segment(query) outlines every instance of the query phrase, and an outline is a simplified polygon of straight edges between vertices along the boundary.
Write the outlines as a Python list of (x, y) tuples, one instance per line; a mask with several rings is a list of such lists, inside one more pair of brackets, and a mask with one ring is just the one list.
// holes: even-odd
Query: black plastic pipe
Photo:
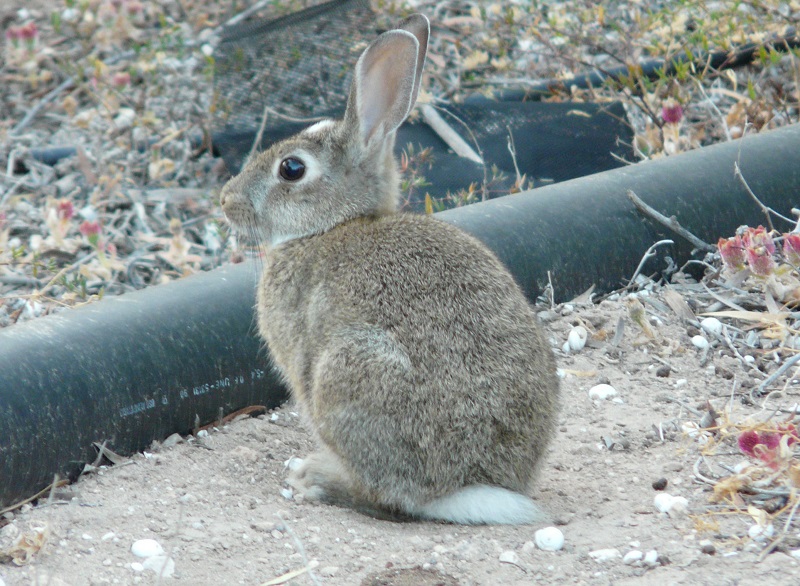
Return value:
[[(743, 176), (752, 190), (764, 204), (789, 215), (790, 209), (800, 203), (800, 123), (783, 128), (661, 159), (629, 166), (438, 214), (442, 218), (475, 235), (486, 243), (512, 271), (530, 299), (535, 299), (547, 287), (549, 270), (556, 300), (569, 300), (595, 284), (599, 293), (614, 290), (630, 278), (646, 250), (656, 241), (669, 238), (676, 244), (658, 248), (659, 254), (646, 263), (645, 271), (665, 270), (667, 255), (680, 265), (692, 257), (693, 246), (662, 225), (641, 216), (627, 196), (627, 190), (632, 190), (646, 203), (667, 217), (675, 216), (682, 226), (709, 244), (715, 245), (719, 237), (732, 236), (738, 226), (764, 224), (765, 217), (742, 183), (734, 175), (734, 165), (737, 160)], [(783, 225), (783, 231), (789, 231), (793, 226)]]
[(129, 455), (177, 431), (185, 432), (247, 406), (262, 405), (272, 409), (285, 399), (268, 366), (267, 351), (253, 331), (255, 268), (249, 264), (230, 266), (184, 280), (167, 283), (0, 330), (0, 507), (32, 494), (52, 482), (54, 473), (74, 478), (97, 454), (91, 443), (107, 441), (108, 448)]
[[(655, 81), (662, 75), (674, 75), (680, 66), (690, 61), (699, 69), (709, 68), (713, 70), (720, 70), (738, 67), (751, 63), (761, 47), (771, 48), (779, 52), (786, 52), (800, 47), (800, 37), (792, 35), (778, 38), (762, 43), (748, 43), (728, 52), (720, 51), (689, 56), (680, 54), (670, 60), (650, 59), (639, 64), (641, 76)], [(604, 71), (596, 70), (579, 74), (568, 80), (558, 79), (546, 79), (527, 84), (524, 89), (496, 90), (494, 99), (501, 101), (539, 100), (551, 95), (557, 91), (567, 91), (572, 86), (584, 89), (591, 87), (598, 87), (609, 81), (620, 82), (623, 78), (632, 75), (629, 66), (617, 66)], [(74, 146), (61, 146), (32, 149), (31, 156), (40, 162), (53, 166), (62, 159), (72, 156), (77, 152)], [(212, 147), (214, 156), (220, 156), (214, 145), (231, 141), (228, 132), (222, 131), (212, 138)], [(485, 102), (487, 98), (482, 94), (474, 94), (465, 100), (468, 104)], [(203, 147), (202, 137), (192, 137), (192, 147), (196, 149)]]
[[(270, 373), (267, 352), (253, 330), (254, 270), (250, 264), (231, 266), (0, 330), (0, 506), (34, 493), (50, 483), (55, 473), (71, 477), (96, 456), (91, 442), (108, 441), (108, 447), (126, 455), (174, 432), (184, 432), (248, 405), (275, 406), (285, 399), (285, 391)], [(646, 249), (655, 241), (669, 236), (677, 243), (666, 252), (679, 263), (691, 258), (691, 245), (638, 213), (625, 194), (630, 189), (667, 217), (674, 215), (683, 226), (708, 242), (731, 235), (740, 224), (760, 224), (765, 218), (732, 171), (736, 160), (751, 188), (767, 206), (787, 212), (800, 198), (800, 124), (765, 133), (675, 156), (605, 172), (441, 213), (437, 216), (476, 235), (500, 256), (532, 299), (542, 293), (550, 273), (557, 300), (567, 300), (596, 283), (598, 292), (610, 291), (631, 276)], [(652, 260), (648, 270), (663, 267), (663, 257)]]

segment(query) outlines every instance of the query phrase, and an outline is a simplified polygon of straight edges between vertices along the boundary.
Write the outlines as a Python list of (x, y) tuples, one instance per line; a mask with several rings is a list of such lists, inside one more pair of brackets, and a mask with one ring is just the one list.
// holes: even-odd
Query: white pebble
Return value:
[(134, 562), (130, 564), (131, 569), (136, 572), (140, 572), (144, 571), (144, 567), (141, 563), (135, 562)]
[(800, 549), (794, 549), (796, 550), (791, 550), (789, 553), (789, 555), (797, 559), (800, 559)]
[(689, 421), (681, 423), (681, 428), (682, 432), (691, 438), (695, 438), (700, 434), (700, 430), (699, 425), (695, 422)]
[(757, 524), (755, 524), (749, 527), (748, 532), (749, 537), (758, 541), (761, 541), (774, 535), (774, 526), (771, 524), (764, 526)]
[(694, 335), (691, 340), (692, 344), (697, 348), (702, 350), (708, 348), (709, 343), (704, 336), (700, 335)]
[(602, 549), (589, 552), (589, 556), (595, 560), (599, 562), (603, 562), (622, 557), (620, 551), (615, 548), (610, 548), (606, 549)]
[(339, 566), (326, 566), (319, 569), (319, 574), (324, 577), (333, 577), (339, 573)]
[(299, 470), (302, 466), (305, 461), (301, 458), (296, 457), (292, 457), (284, 462), (284, 467), (291, 471), (295, 471)]
[(72, 23), (77, 22), (80, 15), (80, 13), (77, 9), (73, 8), (67, 8), (62, 11), (61, 16), (62, 20), (66, 22)]
[(578, 352), (584, 348), (588, 337), (588, 331), (582, 326), (577, 326), (572, 328), (568, 336), (568, 340), (567, 340), (569, 347), (572, 352)]
[(143, 563), (143, 568), (151, 570), (158, 575), (166, 578), (170, 578), (174, 575), (175, 569), (175, 564), (173, 559), (168, 557), (165, 555), (157, 555), (147, 558)]
[(713, 335), (720, 335), (722, 332), (723, 326), (721, 322), (716, 318), (712, 317), (708, 317), (701, 320), (700, 325), (702, 329), (709, 333)]
[(120, 108), (118, 115), (114, 119), (114, 123), (118, 131), (119, 130), (126, 130), (132, 127), (136, 118), (136, 111), (130, 108)]
[(204, 429), (200, 430), (199, 430), (196, 435), (197, 438), (205, 438), (209, 436), (208, 430)]
[(282, 488), (280, 491), (281, 496), (285, 499), (288, 500), (292, 500), (293, 496), (293, 492), (291, 488)]
[(29, 319), (37, 317), (42, 314), (44, 308), (41, 304), (35, 301), (28, 300), (30, 301), (26, 301), (21, 315), (22, 319)]
[(684, 378), (683, 378), (676, 380), (676, 381), (674, 385), (677, 389), (688, 384), (688, 380)]
[(632, 565), (642, 560), (645, 555), (640, 551), (636, 550), (632, 550), (625, 554), (623, 558), (623, 564), (628, 565)]
[(514, 551), (508, 550), (501, 553), (499, 557), (499, 561), (503, 563), (507, 563), (517, 565), (519, 564), (519, 557)]
[(645, 565), (653, 567), (659, 565), (659, 558), (657, 550), (649, 550), (645, 555), (643, 561)]
[(673, 500), (673, 496), (667, 493), (659, 492), (654, 498), (654, 505), (657, 510), (665, 513), (671, 508)]
[(588, 393), (591, 399), (597, 399), (604, 400), (613, 397), (617, 395), (617, 391), (611, 385), (605, 384), (600, 384), (591, 388)]
[(109, 532), (105, 534), (101, 537), (102, 542), (103, 541), (108, 541), (112, 540), (115, 536), (115, 532)]
[(564, 544), (564, 535), (558, 528), (550, 526), (536, 531), (534, 535), (534, 540), (537, 547), (542, 550), (547, 551), (557, 551), (562, 549)]
[(82, 535), (82, 539), (89, 541), (93, 540), (92, 536), (86, 533), (85, 533), (83, 534)]
[(688, 499), (679, 496), (677, 497), (664, 492), (659, 492), (654, 498), (654, 505), (656, 509), (663, 513), (678, 512), (684, 511), (688, 506)]
[(749, 364), (753, 364), (755, 361), (755, 357), (751, 355), (745, 355), (743, 358), (745, 363)]
[(163, 547), (156, 541), (152, 539), (142, 539), (133, 543), (131, 547), (131, 552), (136, 556), (142, 558), (148, 558), (153, 556), (162, 555), (164, 552)]

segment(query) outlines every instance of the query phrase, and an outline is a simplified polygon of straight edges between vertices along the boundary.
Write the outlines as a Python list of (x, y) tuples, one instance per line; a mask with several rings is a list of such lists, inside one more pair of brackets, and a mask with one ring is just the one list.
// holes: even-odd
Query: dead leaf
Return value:
[(590, 304), (592, 300), (592, 294), (597, 285), (592, 284), (587, 290), (580, 294), (568, 303), (579, 305), (582, 304)]
[(712, 502), (740, 502), (741, 498), (738, 493), (747, 483), (747, 477), (740, 475), (733, 475), (722, 479), (714, 485), (713, 490)]
[(680, 293), (674, 289), (670, 288), (666, 288), (663, 293), (663, 297), (665, 301), (675, 314), (683, 320), (688, 321), (692, 321), (697, 318), (691, 308)]
[(800, 488), (800, 465), (792, 464), (790, 467), (788, 472), (790, 481), (792, 486), (796, 488)]
[(0, 561), (9, 561), (18, 566), (28, 565), (37, 553), (42, 549), (48, 540), (50, 531), (49, 527), (46, 523), (45, 525), (31, 525), (29, 531), (21, 532), (8, 549), (0, 550)]
[(724, 317), (732, 318), (764, 325), (775, 325), (786, 326), (786, 320), (792, 315), (788, 312), (771, 313), (743, 310), (745, 311), (726, 311), (708, 312), (701, 314), (705, 316)]
[(462, 66), (467, 71), (475, 69), (482, 65), (489, 63), (489, 56), (487, 52), (483, 51), (473, 51), (472, 53), (463, 59)]
[(162, 158), (152, 162), (148, 166), (148, 172), (150, 179), (156, 180), (175, 171), (175, 163), (172, 159), (166, 158)]

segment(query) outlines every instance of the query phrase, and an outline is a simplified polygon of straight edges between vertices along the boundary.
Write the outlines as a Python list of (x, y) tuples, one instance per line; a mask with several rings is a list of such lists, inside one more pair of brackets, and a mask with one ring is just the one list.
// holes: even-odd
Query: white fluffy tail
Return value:
[(412, 514), (424, 519), (446, 521), (459, 524), (529, 524), (542, 519), (543, 515), (531, 499), (519, 493), (500, 487), (478, 484), (465, 487), (443, 497), (434, 500), (417, 508)]

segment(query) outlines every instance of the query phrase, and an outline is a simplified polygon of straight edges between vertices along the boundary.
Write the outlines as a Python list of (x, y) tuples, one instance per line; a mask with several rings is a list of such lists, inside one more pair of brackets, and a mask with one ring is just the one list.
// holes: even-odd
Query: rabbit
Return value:
[(526, 493), (556, 429), (559, 387), (552, 350), (538, 328), (534, 311), (508, 271), (485, 245), (459, 229), (430, 216), (398, 212), (399, 176), (393, 153), (395, 133), (416, 102), (427, 49), (430, 22), (418, 13), (370, 43), (358, 60), (343, 119), (318, 122), (256, 156), (220, 191), (221, 208), (235, 231), (257, 235), (266, 248), (256, 304), (259, 330), (320, 448), (289, 473), (288, 483), (307, 500), (347, 506), (378, 517), (399, 520), (428, 520), (461, 524), (528, 524), (542, 519), (542, 513)]

